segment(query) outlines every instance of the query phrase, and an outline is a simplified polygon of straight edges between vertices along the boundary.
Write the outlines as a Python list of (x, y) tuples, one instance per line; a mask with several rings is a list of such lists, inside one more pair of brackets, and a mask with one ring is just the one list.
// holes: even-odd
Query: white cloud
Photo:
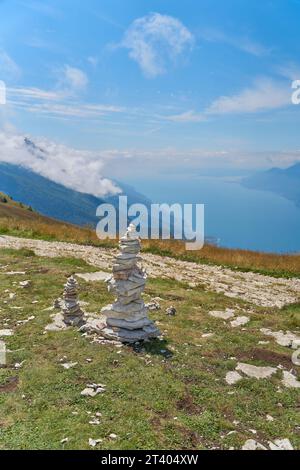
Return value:
[(270, 49), (267, 48), (261, 44), (251, 39), (246, 36), (235, 36), (226, 34), (220, 30), (212, 29), (205, 29), (199, 34), (203, 39), (209, 42), (220, 42), (241, 50), (255, 56), (261, 57), (266, 55), (270, 53)]
[(176, 115), (171, 115), (167, 117), (167, 120), (175, 122), (201, 122), (206, 120), (207, 119), (205, 115), (200, 113), (198, 113), (192, 110), (187, 111)]
[(97, 119), (109, 114), (123, 112), (124, 108), (113, 105), (97, 103), (88, 103), (80, 101), (78, 95), (87, 88), (88, 78), (84, 72), (79, 69), (66, 65), (61, 69), (57, 84), (54, 89), (46, 90), (34, 87), (11, 87), (7, 88), (7, 103), (13, 108), (45, 116), (63, 119), (79, 118), (92, 119)]
[(281, 66), (277, 68), (277, 72), (282, 76), (292, 81), (300, 79), (300, 65), (293, 62), (292, 62), (282, 66)]
[(62, 98), (64, 96), (60, 93), (55, 91), (48, 91), (33, 87), (32, 88), (16, 87), (11, 87), (10, 86), (9, 91), (12, 96), (15, 96), (20, 97), (26, 99), (49, 100), (58, 100)]
[(87, 75), (81, 70), (77, 68), (70, 66), (66, 64), (59, 72), (58, 88), (66, 95), (72, 94), (76, 94), (85, 90), (87, 86), (89, 81)]
[(104, 161), (100, 153), (74, 149), (43, 138), (30, 138), (26, 144), (25, 135), (2, 131), (0, 134), (0, 161), (20, 165), (33, 171), (55, 182), (84, 193), (92, 194), (99, 197), (120, 192), (118, 187), (109, 179), (102, 176)]
[[(117, 194), (121, 191), (110, 178), (116, 178), (121, 180), (128, 177), (155, 177), (159, 173), (167, 177), (187, 175), (195, 177), (208, 169), (215, 170), (236, 168), (247, 169), (269, 168), (275, 166), (286, 167), (300, 160), (300, 150), (280, 151), (249, 152), (238, 148), (221, 148), (213, 150), (198, 148), (181, 148), (171, 147), (146, 150), (141, 148), (123, 149), (111, 149), (94, 152), (74, 149), (43, 138), (29, 138), (34, 145), (26, 144), (23, 136), (12, 130), (0, 131), (0, 162), (5, 162), (20, 165), (69, 188), (100, 197), (113, 194)], [(109, 177), (102, 177), (105, 173)]]
[(96, 67), (97, 66), (99, 62), (99, 58), (95, 56), (89, 56), (87, 59), (88, 62), (94, 67)]
[(260, 79), (255, 82), (254, 86), (243, 90), (235, 95), (229, 96), (222, 96), (214, 101), (206, 111), (207, 114), (219, 114), (254, 113), (262, 111), (277, 109), (291, 104), (291, 94), (290, 85), (268, 79)]
[(1, 80), (5, 81), (15, 80), (19, 78), (21, 74), (21, 70), (20, 68), (13, 59), (9, 56), (7, 52), (2, 49), (0, 49), (0, 76)]
[(135, 20), (125, 33), (125, 34), (120, 46), (129, 49), (129, 54), (130, 58), (137, 62), (146, 76), (153, 77), (165, 73), (169, 62), (173, 63), (185, 52), (189, 51), (193, 45), (194, 39), (190, 31), (177, 19), (171, 16), (163, 15), (156, 12)]
[(170, 121), (183, 123), (200, 122), (206, 121), (209, 117), (213, 116), (231, 114), (248, 114), (271, 110), (279, 109), (291, 104), (291, 85), (288, 83), (264, 78), (256, 80), (252, 87), (249, 87), (233, 95), (227, 96), (222, 96), (213, 101), (208, 107), (201, 112), (197, 112), (193, 110), (189, 110), (175, 115), (166, 116), (165, 119)]
[(7, 89), (8, 104), (15, 108), (42, 115), (61, 118), (76, 118), (97, 119), (111, 113), (120, 113), (124, 109), (118, 106), (93, 103), (82, 103), (71, 100), (66, 97), (63, 91), (49, 91), (36, 88), (13, 87)]

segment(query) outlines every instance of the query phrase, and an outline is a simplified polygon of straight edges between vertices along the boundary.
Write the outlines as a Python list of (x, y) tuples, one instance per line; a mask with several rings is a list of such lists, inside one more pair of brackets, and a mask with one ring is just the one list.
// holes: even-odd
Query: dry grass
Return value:
[(215, 264), (225, 266), (229, 266), (234, 269), (265, 272), (275, 275), (283, 275), (300, 276), (300, 254), (278, 254), (258, 252), (247, 250), (222, 248), (206, 244), (203, 249), (198, 251), (186, 251), (184, 242), (177, 241), (164, 241), (158, 240), (156, 241), (145, 241), (143, 244), (144, 250), (158, 253), (186, 260), (209, 264)]
[[(246, 271), (262, 272), (276, 276), (284, 276), (291, 277), (300, 276), (300, 254), (290, 255), (269, 254), (244, 250), (222, 248), (211, 245), (205, 245), (203, 249), (198, 251), (186, 251), (184, 242), (173, 240), (143, 240), (143, 250), (152, 253), (200, 263), (228, 266), (234, 269)], [(94, 229), (88, 227), (84, 228), (51, 219), (18, 207), (12, 207), (0, 203), (0, 233), (31, 238), (37, 238), (47, 240), (56, 240), (88, 245), (114, 247), (117, 241), (107, 240), (99, 240)]]

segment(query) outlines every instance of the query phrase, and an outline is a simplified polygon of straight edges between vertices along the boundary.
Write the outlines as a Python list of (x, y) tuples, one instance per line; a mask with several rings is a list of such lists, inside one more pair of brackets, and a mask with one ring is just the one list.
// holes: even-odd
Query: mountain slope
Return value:
[(244, 179), (241, 184), (250, 189), (256, 189), (270, 191), (280, 195), (294, 202), (298, 206), (300, 207), (300, 163), (298, 163), (286, 169), (273, 168), (267, 171), (256, 174)]
[[(31, 206), (41, 214), (71, 223), (79, 225), (92, 224), (94, 227), (99, 220), (96, 216), (96, 210), (99, 204), (106, 202), (113, 204), (116, 208), (118, 201), (118, 196), (113, 196), (103, 199), (67, 188), (20, 166), (14, 165), (7, 163), (0, 163), (0, 190), (17, 200), (21, 200), (26, 205)], [(117, 183), (122, 190), (122, 194), (128, 195), (128, 204), (137, 202), (149, 205), (150, 201), (145, 197), (137, 192), (129, 186)]]

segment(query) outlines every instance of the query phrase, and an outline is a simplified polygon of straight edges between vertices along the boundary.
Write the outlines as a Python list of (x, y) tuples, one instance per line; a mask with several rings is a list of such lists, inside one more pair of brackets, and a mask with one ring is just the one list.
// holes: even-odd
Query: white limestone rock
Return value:
[(14, 334), (14, 331), (10, 329), (1, 329), (0, 332), (0, 337), (4, 337), (11, 336)]
[(31, 280), (24, 280), (26, 281), (21, 281), (19, 282), (19, 286), (22, 288), (28, 288), (30, 287), (32, 283), (31, 284)]
[(88, 440), (89, 446), (94, 447), (95, 447), (99, 444), (103, 442), (103, 440), (101, 439), (95, 439), (89, 438), (89, 442)]
[(45, 327), (45, 331), (48, 332), (60, 331), (68, 329), (70, 326), (65, 323), (63, 315), (61, 312), (60, 312), (52, 316), (52, 323), (49, 324)]
[(294, 449), (289, 439), (285, 438), (286, 439), (277, 439), (273, 441), (275, 442), (269, 442), (269, 446), (271, 450), (294, 450)]
[(105, 387), (106, 386), (102, 384), (98, 384), (92, 383), (94, 384), (87, 384), (86, 388), (81, 392), (81, 396), (91, 397), (95, 397), (97, 395), (106, 391)]
[(249, 317), (245, 316), (238, 316), (236, 319), (230, 322), (231, 326), (234, 328), (245, 325), (246, 324), (250, 321)]
[(235, 316), (235, 311), (227, 308), (225, 311), (213, 311), (209, 312), (209, 315), (215, 318), (224, 319), (222, 320), (227, 320)]
[(5, 342), (0, 340), (0, 368), (6, 366), (6, 346)]
[(227, 373), (225, 379), (227, 384), (232, 385), (233, 385), (239, 381), (242, 380), (243, 377), (237, 372), (235, 371), (231, 371)]
[(237, 368), (236, 366), (236, 371), (240, 371), (242, 372), (249, 377), (258, 379), (262, 379), (267, 378), (271, 376), (277, 372), (277, 369), (272, 367), (267, 366), (265, 367), (256, 366), (244, 363), (238, 363)]
[(288, 331), (284, 333), (282, 330), (278, 331), (273, 331), (267, 328), (261, 328), (260, 331), (265, 335), (273, 337), (279, 345), (296, 349), (299, 347), (300, 343), (300, 337), (293, 333), (289, 331)]
[(88, 282), (106, 281), (108, 277), (108, 273), (103, 271), (97, 271), (99, 272), (83, 273), (76, 273), (75, 275), (80, 278)]
[(244, 444), (242, 447), (242, 450), (252, 451), (259, 450), (267, 450), (267, 448), (255, 440), (253, 439), (248, 439)]
[(62, 363), (61, 365), (64, 369), (68, 370), (74, 367), (79, 363), (76, 362), (72, 362), (68, 363)]
[(300, 388), (300, 381), (298, 381), (296, 377), (290, 372), (286, 371), (283, 371), (283, 377), (282, 382), (285, 387), (290, 388)]

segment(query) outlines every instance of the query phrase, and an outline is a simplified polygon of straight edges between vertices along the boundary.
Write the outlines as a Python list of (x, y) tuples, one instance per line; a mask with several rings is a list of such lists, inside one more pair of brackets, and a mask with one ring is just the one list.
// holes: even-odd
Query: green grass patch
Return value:
[[(300, 448), (299, 423), (299, 391), (283, 387), (281, 383), (281, 371), (268, 380), (244, 379), (234, 386), (227, 385), (224, 379), (227, 372), (234, 369), (238, 361), (259, 365), (283, 366), (300, 374), (300, 369), (290, 362), (291, 351), (278, 345), (259, 331), (262, 327), (299, 331), (299, 305), (292, 305), (283, 309), (251, 307), (250, 321), (245, 328), (231, 329), (229, 322), (213, 318), (208, 314), (210, 310), (234, 308), (241, 314), (249, 309), (249, 304), (198, 288), (190, 289), (186, 284), (164, 279), (149, 279), (145, 294), (146, 302), (153, 297), (160, 297), (161, 310), (149, 313), (164, 334), (162, 341), (158, 339), (135, 347), (94, 344), (74, 329), (61, 332), (44, 334), (44, 328), (50, 321), (50, 308), (54, 299), (60, 296), (67, 276), (72, 272), (91, 272), (96, 270), (81, 260), (64, 258), (46, 258), (35, 256), (26, 250), (0, 250), (0, 328), (10, 328), (15, 331), (13, 336), (3, 338), (9, 350), (7, 367), (0, 370), (0, 449), (89, 449), (88, 438), (103, 439), (98, 449), (183, 449), (240, 448), (246, 439), (254, 438), (265, 444), (276, 438), (289, 438), (295, 448)], [(100, 312), (101, 307), (113, 300), (104, 282), (86, 282), (79, 279), (80, 299), (88, 303), (83, 309), (90, 312)], [(91, 382), (106, 384), (106, 392), (93, 398), (81, 397), (80, 392)], [(167, 316), (165, 311), (171, 304), (178, 310), (174, 317)], [(88, 424), (96, 413), (101, 413), (99, 426)], [(61, 366), (61, 362), (78, 362), (74, 368), (66, 370)], [(19, 281), (31, 279), (31, 286), (26, 289), (19, 288)], [(6, 275), (5, 271), (19, 271), (27, 274)], [(260, 340), (270, 340), (267, 345), (258, 345)], [(273, 416), (274, 422), (266, 421), (267, 414)], [(118, 436), (116, 440), (108, 438), (112, 432)], [(8, 298), (11, 292), (17, 293), (14, 299)], [(25, 325), (19, 322), (33, 316)], [(17, 363), (23, 363), (20, 369), (13, 367)], [(68, 442), (61, 444), (63, 438), (68, 438)], [(214, 333), (209, 337), (202, 336), (208, 333)]]

